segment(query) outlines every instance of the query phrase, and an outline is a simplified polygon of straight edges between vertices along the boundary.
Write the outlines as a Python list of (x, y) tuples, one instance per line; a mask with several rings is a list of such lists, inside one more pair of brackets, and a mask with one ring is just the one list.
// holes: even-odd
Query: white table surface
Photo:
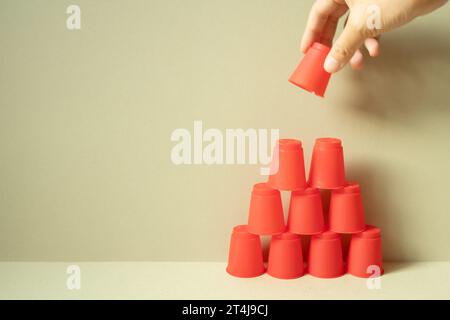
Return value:
[[(386, 272), (381, 278), (381, 289), (368, 289), (365, 279), (356, 278), (349, 275), (334, 279), (319, 279), (308, 275), (294, 280), (283, 280), (272, 278), (266, 274), (258, 278), (244, 279), (232, 277), (225, 272), (226, 263), (217, 262), (46, 262), (0, 262), (0, 299), (7, 299), (450, 299), (450, 262), (385, 263), (384, 267)], [(70, 264), (79, 265), (81, 273), (81, 288), (77, 290), (68, 290), (66, 283), (69, 275), (65, 272)]]

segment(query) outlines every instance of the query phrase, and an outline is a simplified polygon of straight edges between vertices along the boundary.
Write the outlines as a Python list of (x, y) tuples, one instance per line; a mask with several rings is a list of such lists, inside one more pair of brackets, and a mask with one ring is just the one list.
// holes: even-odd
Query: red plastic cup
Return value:
[(357, 183), (349, 183), (346, 187), (332, 191), (329, 212), (329, 224), (330, 230), (339, 233), (358, 233), (364, 231), (366, 228), (364, 216), (364, 211), (361, 194), (360, 187)]
[(282, 279), (292, 279), (301, 277), (304, 273), (304, 268), (302, 252), (302, 244), (300, 236), (287, 232), (280, 235), (273, 236), (270, 245), (267, 273), (274, 277)]
[(261, 243), (259, 236), (249, 233), (246, 225), (240, 225), (233, 228), (233, 232), (231, 238), (229, 250), (228, 266), (227, 266), (226, 271), (233, 276), (246, 278), (259, 276), (265, 272)]
[(315, 277), (324, 278), (333, 278), (341, 276), (344, 274), (344, 268), (342, 248), (340, 235), (330, 231), (326, 231), (319, 235), (313, 235), (311, 238), (308, 261), (308, 273)]
[(322, 233), (324, 230), (324, 220), (321, 197), (320, 191), (315, 188), (308, 188), (304, 190), (293, 191), (291, 195), (287, 227), (289, 232), (302, 235), (310, 235)]
[(309, 185), (321, 189), (335, 189), (344, 187), (346, 185), (344, 165), (344, 160), (342, 144), (340, 139), (332, 138), (317, 138), (313, 150), (310, 168), (309, 179)]
[(348, 273), (358, 277), (366, 278), (372, 276), (377, 271), (379, 275), (383, 274), (382, 263), (382, 254), (381, 233), (380, 229), (373, 226), (368, 225), (366, 230), (357, 234), (353, 234), (350, 243), (347, 261), (347, 265)]
[(280, 139), (277, 143), (274, 150), (271, 169), (271, 175), (269, 176), (268, 183), (271, 187), (282, 190), (297, 190), (306, 188), (306, 184), (303, 149), (300, 141), (293, 139)]
[(317, 95), (318, 96), (323, 97), (327, 87), (331, 74), (325, 71), (324, 64), (326, 58), (330, 50), (330, 48), (316, 41), (308, 50), (303, 58), (289, 79), (289, 82)]
[(281, 198), (280, 191), (272, 188), (267, 185), (267, 183), (259, 183), (254, 185), (251, 197), (248, 221), (248, 232), (259, 235), (273, 235), (283, 233), (286, 229), (284, 221), (284, 216)]

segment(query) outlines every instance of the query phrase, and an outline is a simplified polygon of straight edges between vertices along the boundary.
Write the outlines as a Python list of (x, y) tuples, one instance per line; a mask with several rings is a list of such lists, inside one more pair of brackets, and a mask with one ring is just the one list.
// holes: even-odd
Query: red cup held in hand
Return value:
[(289, 79), (289, 82), (317, 95), (318, 96), (323, 97), (325, 93), (331, 74), (325, 71), (324, 64), (326, 58), (330, 50), (330, 48), (316, 41), (308, 50), (294, 72)]

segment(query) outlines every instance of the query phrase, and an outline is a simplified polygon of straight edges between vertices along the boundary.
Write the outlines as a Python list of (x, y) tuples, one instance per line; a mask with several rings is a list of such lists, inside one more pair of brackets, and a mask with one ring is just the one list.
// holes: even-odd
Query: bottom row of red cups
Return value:
[[(299, 235), (288, 232), (273, 236), (271, 240), (267, 269), (267, 273), (274, 277), (284, 279), (293, 279), (303, 276), (306, 272), (313, 276), (321, 278), (333, 278), (342, 276), (345, 272), (341, 238), (340, 234), (330, 231), (311, 236), (309, 251), (306, 268), (305, 269), (302, 248), (302, 242)], [(231, 238), (227, 271), (231, 275), (239, 277), (255, 277), (263, 274), (266, 270), (264, 263), (260, 237), (248, 232), (246, 224), (234, 227)], [(352, 236), (347, 257), (346, 270), (349, 274), (359, 277), (368, 277), (378, 272), (378, 276), (382, 274), (381, 237), (380, 230), (373, 226), (367, 226), (365, 230)]]

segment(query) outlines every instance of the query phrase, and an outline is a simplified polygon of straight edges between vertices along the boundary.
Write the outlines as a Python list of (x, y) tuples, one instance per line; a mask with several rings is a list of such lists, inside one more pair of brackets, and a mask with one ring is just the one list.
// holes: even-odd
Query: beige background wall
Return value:
[[(450, 5), (383, 38), (382, 58), (369, 62), (361, 74), (346, 70), (332, 77), (326, 99), (320, 99), (289, 84), (287, 78), (299, 60), (299, 42), (311, 1), (166, 0), (150, 1), (34, 1), (0, 0), (0, 260), (226, 260), (229, 232), (233, 225), (245, 222), (251, 185), (260, 179), (258, 166), (174, 166), (170, 160), (170, 134), (176, 127), (192, 130), (193, 120), (202, 120), (206, 128), (280, 128), (282, 136), (303, 139), (308, 166), (313, 139), (320, 136), (338, 136), (344, 141), (348, 177), (361, 182), (368, 221), (383, 228), (385, 260), (450, 260), (450, 95)], [(65, 23), (67, 5), (77, 3), (82, 8), (82, 31), (67, 31)]]

